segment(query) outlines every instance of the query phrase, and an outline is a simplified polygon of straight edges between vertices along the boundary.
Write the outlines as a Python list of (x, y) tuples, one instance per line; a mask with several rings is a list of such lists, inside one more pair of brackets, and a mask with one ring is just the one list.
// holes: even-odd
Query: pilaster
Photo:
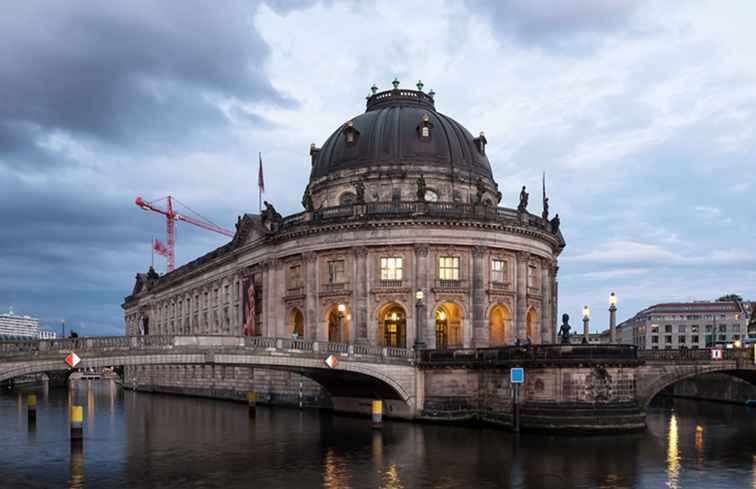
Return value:
[(472, 250), (473, 261), (472, 292), (472, 317), (473, 329), (472, 333), (473, 347), (483, 347), (488, 346), (489, 341), (486, 317), (485, 273), (484, 257), (486, 249), (481, 246), (475, 246)]
[(368, 249), (365, 247), (356, 247), (354, 251), (356, 266), (356, 275), (353, 279), (354, 289), (354, 313), (355, 342), (364, 344), (368, 343), (367, 321), (368, 313), (368, 269), (367, 265)]
[(317, 262), (317, 254), (313, 252), (306, 252), (303, 256), (304, 260), (305, 278), (305, 336), (308, 341), (316, 341), (318, 338), (318, 331), (320, 324), (320, 320), (319, 301), (318, 297), (319, 293), (319, 268)]
[(530, 256), (529, 252), (518, 252), (516, 256), (517, 263), (516, 267), (517, 271), (515, 297), (516, 301), (516, 315), (515, 319), (516, 327), (516, 337), (522, 342), (527, 339), (527, 328), (526, 324), (527, 308), (527, 282), (528, 264)]
[[(415, 265), (414, 290), (422, 289), (425, 296), (424, 300), (427, 305), (430, 301), (430, 276), (429, 272), (431, 265), (429, 262), (430, 248), (429, 244), (415, 244)], [(431, 314), (432, 308), (424, 307), (423, 310), (426, 316), (424, 321), (420, 321), (416, 317), (414, 322), (415, 326), (415, 338), (418, 334), (417, 329), (418, 324), (425, 324), (424, 338), (428, 348), (435, 348), (435, 335), (430, 329), (429, 325), (434, 323), (428, 319)]]

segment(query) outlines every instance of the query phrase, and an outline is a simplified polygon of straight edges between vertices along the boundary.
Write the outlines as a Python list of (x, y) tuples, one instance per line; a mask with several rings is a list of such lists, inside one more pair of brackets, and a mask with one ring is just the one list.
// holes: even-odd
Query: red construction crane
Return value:
[(192, 217), (175, 212), (173, 208), (173, 196), (166, 196), (167, 202), (167, 209), (162, 209), (157, 207), (138, 196), (135, 200), (135, 204), (144, 210), (157, 212), (166, 216), (167, 232), (167, 272), (174, 271), (175, 259), (174, 249), (175, 245), (175, 220), (179, 220), (229, 237), (235, 236), (233, 232), (202, 219)]

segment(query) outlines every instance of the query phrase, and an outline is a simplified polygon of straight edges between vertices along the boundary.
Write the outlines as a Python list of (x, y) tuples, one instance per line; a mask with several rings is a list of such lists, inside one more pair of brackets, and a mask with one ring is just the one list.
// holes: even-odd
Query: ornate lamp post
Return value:
[(424, 299), (424, 293), (422, 289), (417, 289), (415, 296), (416, 300), (416, 313), (415, 317), (416, 325), (416, 332), (414, 348), (417, 351), (421, 350), (426, 348), (426, 344), (424, 339), (424, 335), (426, 327), (426, 313)]
[(583, 309), (583, 335), (582, 344), (589, 344), (589, 332), (590, 310), (586, 304)]
[(617, 297), (615, 293), (611, 292), (609, 299), (609, 304), (610, 322), (609, 326), (610, 332), (610, 343), (614, 345), (617, 341), (616, 336), (616, 316), (617, 306), (616, 308), (617, 301)]
[(337, 316), (338, 318), (338, 342), (342, 342), (343, 325), (345, 314), (346, 306), (343, 304), (338, 304), (337, 308), (338, 312)]

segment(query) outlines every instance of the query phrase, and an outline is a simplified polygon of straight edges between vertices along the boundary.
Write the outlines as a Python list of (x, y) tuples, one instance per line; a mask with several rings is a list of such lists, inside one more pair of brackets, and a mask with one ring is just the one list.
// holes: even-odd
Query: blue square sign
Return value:
[(511, 383), (514, 384), (520, 384), (524, 383), (524, 369), (522, 368), (511, 368)]

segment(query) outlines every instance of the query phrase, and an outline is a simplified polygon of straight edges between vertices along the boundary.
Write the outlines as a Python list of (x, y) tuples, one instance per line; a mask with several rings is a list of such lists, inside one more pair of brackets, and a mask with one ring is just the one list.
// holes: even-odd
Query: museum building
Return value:
[[(282, 217), (269, 202), (260, 214), (246, 214), (237, 220), (235, 236), (229, 243), (163, 276), (153, 272), (138, 274), (132, 293), (124, 300), (126, 335), (255, 335), (404, 348), (448, 348), (510, 345), (516, 342), (555, 343), (557, 308), (557, 259), (565, 245), (557, 216), (550, 220), (547, 199), (537, 215), (528, 211), (529, 196), (523, 186), (516, 208), (499, 207), (502, 198), (492, 174), (484, 132), (475, 137), (459, 123), (436, 110), (433, 91), (400, 89), (396, 79), (391, 90), (380, 91), (373, 85), (363, 113), (343, 122), (321, 146), (310, 145), (310, 178), (302, 198), (303, 212)], [(212, 380), (214, 395), (237, 397), (252, 384), (275, 399), (277, 390), (287, 393), (289, 384), (300, 380), (297, 374), (217, 366), (148, 366), (127, 368), (126, 385), (131, 387), (198, 394)], [(318, 387), (308, 380), (309, 393), (317, 397)]]

